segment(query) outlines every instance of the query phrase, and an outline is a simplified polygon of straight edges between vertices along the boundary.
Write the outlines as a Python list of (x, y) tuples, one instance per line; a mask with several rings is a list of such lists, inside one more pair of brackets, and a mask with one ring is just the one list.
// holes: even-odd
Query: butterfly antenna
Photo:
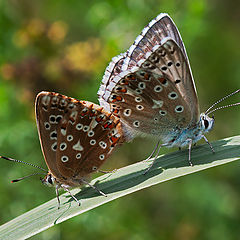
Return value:
[(215, 106), (226, 99), (240, 92), (240, 89), (239, 89), (235, 91), (222, 98), (216, 102), (210, 107), (206, 110), (205, 114), (208, 115), (213, 112), (220, 109), (229, 107), (239, 105), (239, 103), (227, 105), (222, 107), (217, 108), (211, 111), (210, 110)]
[(0, 158), (10, 161), (21, 163), (34, 167), (40, 169), (45, 172), (49, 172), (48, 171), (36, 165), (26, 162), (25, 162), (15, 159), (2, 156), (0, 156)]
[(42, 173), (34, 173), (29, 175), (16, 179), (12, 180), (11, 183), (17, 182), (30, 177), (36, 175), (40, 175), (41, 174), (42, 176)]
[(240, 105), (240, 101), (239, 103), (230, 104), (225, 106), (217, 107), (219, 108), (214, 109), (208, 113), (208, 115), (216, 111), (217, 110), (230, 107)]

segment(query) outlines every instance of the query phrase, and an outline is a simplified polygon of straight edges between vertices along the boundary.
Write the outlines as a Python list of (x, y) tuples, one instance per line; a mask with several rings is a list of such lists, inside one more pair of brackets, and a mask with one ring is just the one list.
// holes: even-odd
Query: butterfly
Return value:
[[(166, 14), (160, 14), (145, 27), (128, 51), (112, 59), (106, 70), (100, 87), (98, 93), (100, 105), (120, 118), (123, 128), (123, 134), (128, 141), (139, 135), (155, 137), (159, 140), (156, 146), (148, 159), (149, 159), (156, 153), (154, 160), (145, 173), (150, 169), (159, 153), (161, 147), (180, 147), (188, 146), (189, 152), (188, 162), (192, 166), (191, 157), (191, 151), (192, 145), (203, 138), (209, 145), (214, 153), (213, 148), (205, 136), (214, 126), (214, 118), (208, 115), (218, 109), (211, 110), (216, 104), (239, 92), (240, 90), (235, 91), (217, 102), (213, 105), (205, 112), (200, 114), (197, 93), (186, 51), (182, 39), (178, 30), (172, 19)], [(238, 105), (239, 103), (230, 105)]]
[[(68, 192), (76, 202), (80, 205), (80, 203), (76, 197), (70, 193), (70, 189), (76, 187), (87, 185), (93, 188), (106, 197), (106, 195), (88, 182), (92, 173), (97, 172), (116, 147), (116, 146), (125, 141), (122, 135), (121, 123), (119, 118), (110, 113), (106, 112), (103, 108), (98, 105), (85, 101), (80, 101), (57, 93), (49, 92), (42, 92), (37, 95), (35, 106), (37, 127), (42, 150), (45, 160), (49, 170), (47, 174), (42, 180), (44, 184), (55, 187), (59, 206), (60, 204), (58, 189), (61, 188)], [(7, 160), (21, 162), (21, 161), (9, 158), (1, 157)], [(24, 179), (21, 178), (13, 181), (15, 182)], [(36, 166), (27, 162), (26, 164)], [(45, 171), (43, 168), (37, 167)]]

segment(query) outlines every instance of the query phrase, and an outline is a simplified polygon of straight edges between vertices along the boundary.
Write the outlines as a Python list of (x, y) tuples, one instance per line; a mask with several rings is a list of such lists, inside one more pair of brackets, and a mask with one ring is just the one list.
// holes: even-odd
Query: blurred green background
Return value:
[[(179, 28), (186, 47), (197, 87), (201, 110), (205, 110), (215, 101), (240, 87), (240, 1), (216, 0), (132, 0), (126, 1), (108, 0), (88, 1), (66, 0), (9, 0), (0, 2), (0, 154), (46, 167), (41, 151), (36, 128), (34, 112), (34, 100), (37, 93), (42, 90), (55, 91), (75, 98), (89, 100), (97, 103), (97, 91), (105, 69), (112, 57), (127, 50), (146, 24), (161, 12), (168, 12)], [(111, 239), (115, 240), (126, 239), (136, 240), (149, 239), (182, 239), (186, 240), (199, 239), (203, 240), (240, 239), (240, 195), (239, 160), (237, 162), (174, 180), (130, 195), (107, 204), (56, 226), (30, 239)], [(22, 182), (11, 184), (10, 180), (29, 174), (36, 171), (30, 167), (1, 160), (0, 166), (0, 223), (2, 224), (56, 196), (55, 191), (42, 185), (36, 176)], [(145, 159), (152, 151), (155, 141), (143, 138), (139, 138), (117, 149), (103, 168), (107, 170), (118, 168)], [(240, 134), (240, 118), (239, 107), (215, 112), (216, 123), (214, 130), (207, 136), (210, 141)], [(225, 103), (239, 101), (239, 96), (235, 96)], [(162, 153), (176, 150), (163, 149)]]

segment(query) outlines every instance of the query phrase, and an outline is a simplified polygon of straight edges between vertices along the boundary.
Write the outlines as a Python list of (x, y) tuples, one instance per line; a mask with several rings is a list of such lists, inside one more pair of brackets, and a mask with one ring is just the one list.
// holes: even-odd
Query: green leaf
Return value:
[(145, 169), (149, 166), (150, 162), (140, 162), (117, 170), (115, 173), (107, 174), (93, 180), (90, 184), (94, 184), (108, 196), (106, 197), (102, 196), (92, 189), (86, 187), (81, 190), (77, 189), (71, 191), (81, 202), (81, 206), (78, 206), (76, 202), (70, 197), (68, 193), (62, 194), (60, 198), (61, 204), (60, 209), (57, 208), (58, 206), (56, 198), (55, 198), (28, 212), (8, 222), (0, 227), (0, 239), (24, 239), (32, 236), (54, 225), (108, 202), (126, 195), (162, 182), (209, 168), (228, 163), (240, 159), (240, 136), (237, 136), (213, 142), (213, 146), (216, 152), (214, 155), (207, 144), (195, 147), (192, 151), (192, 157), (193, 167), (189, 166), (187, 159), (188, 155), (187, 150), (174, 152), (163, 156), (159, 156), (158, 160), (147, 174), (143, 175)]

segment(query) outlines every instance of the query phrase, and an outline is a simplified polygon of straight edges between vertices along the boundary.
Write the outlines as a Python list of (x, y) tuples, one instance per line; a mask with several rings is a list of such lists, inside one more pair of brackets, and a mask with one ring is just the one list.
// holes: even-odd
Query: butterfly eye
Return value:
[(47, 182), (52, 185), (53, 184), (52, 177), (50, 174), (47, 179)]
[(204, 120), (204, 125), (206, 130), (208, 128), (209, 124), (208, 120)]

